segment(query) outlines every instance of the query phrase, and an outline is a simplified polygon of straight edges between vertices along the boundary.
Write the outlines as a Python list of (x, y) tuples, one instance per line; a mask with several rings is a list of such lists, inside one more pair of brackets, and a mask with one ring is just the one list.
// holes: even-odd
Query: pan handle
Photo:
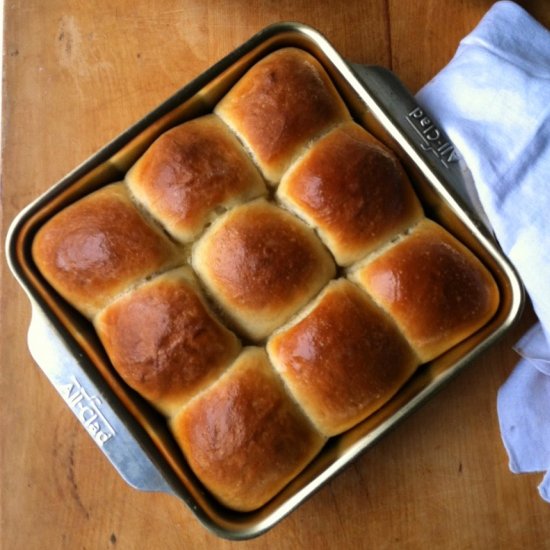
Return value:
[(32, 299), (32, 317), (28, 332), (28, 347), (33, 358), (90, 436), (125, 481), (132, 487), (144, 491), (174, 492), (168, 481), (161, 475), (159, 467), (155, 465), (154, 454), (140, 445), (131, 430), (132, 420), (123, 418), (125, 414), (115, 396), (110, 394), (108, 389), (93, 380), (90, 370), (84, 367), (85, 358), (73, 355), (51, 322)]
[(349, 67), (370, 96), (376, 97), (377, 103), (375, 107), (396, 127), (412, 149), (437, 176), (440, 181), (447, 183), (450, 191), (462, 203), (460, 207), (466, 206), (471, 215), (470, 219), (486, 234), (492, 235), (491, 226), (482, 207), (469, 169), (451, 141), (424, 107), (420, 106), (414, 97), (393, 72), (383, 67), (371, 65), (362, 65), (348, 62)]

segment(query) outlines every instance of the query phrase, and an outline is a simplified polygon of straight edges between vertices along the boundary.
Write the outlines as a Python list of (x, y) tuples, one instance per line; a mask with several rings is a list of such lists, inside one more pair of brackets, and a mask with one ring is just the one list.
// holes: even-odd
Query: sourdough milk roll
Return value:
[(305, 411), (319, 430), (327, 436), (337, 435), (353, 426), (374, 412), (393, 396), (415, 370), (420, 362), (391, 319), (358, 287), (345, 278), (330, 283), (312, 305), (269, 339), (267, 347), (270, 358), (296, 400)]
[(267, 190), (259, 172), (227, 126), (215, 115), (207, 115), (184, 123), (162, 134), (137, 161), (127, 174), (126, 180), (132, 193), (154, 216), (174, 238), (184, 243), (192, 242), (206, 225), (224, 210), (251, 199), (265, 194)]
[(366, 290), (372, 297), (396, 322), (412, 347), (424, 363), (433, 359), (472, 334), (490, 320), (496, 311), (499, 301), (499, 292), (492, 276), (479, 260), (463, 245), (441, 226), (425, 218), (400, 240), (388, 247), (378, 255), (374, 255), (352, 269), (351, 278)]
[(388, 149), (357, 124), (350, 122), (339, 126), (317, 141), (287, 172), (277, 190), (277, 196), (285, 206), (317, 229), (320, 236), (339, 264), (345, 266), (357, 261), (383, 243), (417, 222), (424, 214), (409, 180), (396, 155)]
[(263, 199), (260, 199), (235, 208), (220, 218), (210, 227), (196, 244), (192, 254), (192, 265), (213, 298), (222, 308), (227, 318), (231, 319), (240, 333), (256, 342), (261, 341), (311, 299), (335, 275), (335, 266), (332, 258), (312, 230), (297, 218)]
[(170, 268), (183, 261), (182, 254), (155, 224), (150, 222), (134, 205), (126, 187), (122, 182), (106, 186), (86, 196), (58, 213), (42, 226), (34, 239), (32, 249), (33, 257), (41, 273), (59, 294), (83, 314), (90, 319), (120, 293), (151, 274)]
[(270, 364), (263, 348), (247, 347), (226, 372), (213, 384), (186, 405), (171, 422), (171, 428), (193, 471), (217, 499), (230, 508), (240, 511), (249, 511), (259, 508), (274, 496), (306, 466), (320, 450), (326, 439), (318, 433), (291, 397), (287, 394), (281, 381)]
[(221, 100), (214, 111), (236, 134), (250, 152), (267, 180), (274, 184), (278, 182), (287, 168), (309, 142), (336, 124), (350, 119), (350, 114), (326, 72), (317, 60), (304, 51), (296, 48), (283, 48), (267, 56), (254, 65)]
[(236, 336), (220, 323), (207, 304), (191, 270), (185, 266), (162, 274), (125, 294), (101, 311), (94, 321), (97, 332), (114, 367), (128, 385), (137, 391), (165, 415), (174, 415), (184, 403), (218, 377), (239, 352), (240, 343)]

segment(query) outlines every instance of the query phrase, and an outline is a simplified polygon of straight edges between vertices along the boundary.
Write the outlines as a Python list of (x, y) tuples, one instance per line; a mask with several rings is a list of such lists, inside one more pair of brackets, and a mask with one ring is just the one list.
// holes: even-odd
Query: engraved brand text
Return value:
[(420, 145), (424, 151), (431, 152), (447, 169), (450, 163), (456, 162), (458, 158), (453, 145), (424, 112), (420, 107), (417, 107), (408, 114), (407, 121), (417, 133), (421, 139)]
[(70, 383), (61, 385), (60, 390), (62, 396), (91, 436), (101, 448), (109, 439), (115, 436), (115, 431), (111, 425), (100, 411), (100, 407), (102, 403), (99, 397), (90, 395), (73, 375)]

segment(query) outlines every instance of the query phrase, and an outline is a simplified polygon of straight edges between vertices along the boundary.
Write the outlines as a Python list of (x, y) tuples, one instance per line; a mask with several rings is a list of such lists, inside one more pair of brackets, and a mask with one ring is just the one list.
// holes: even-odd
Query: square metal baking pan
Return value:
[[(382, 68), (358, 66), (346, 62), (321, 34), (311, 28), (297, 23), (280, 23), (266, 28), (184, 87), (173, 96), (69, 174), (21, 212), (11, 225), (6, 244), (6, 255), (12, 271), (30, 298), (33, 314), (27, 340), (32, 356), (100, 449), (129, 484), (141, 490), (169, 492), (182, 499), (205, 526), (218, 535), (230, 539), (245, 539), (257, 536), (273, 526), (321, 486), (438, 390), (474, 357), (498, 339), (520, 315), (523, 302), (523, 289), (514, 269), (503, 255), (481, 219), (470, 210), (460, 192), (465, 174), (449, 141), (392, 73)], [(316, 459), (280, 493), (260, 509), (249, 513), (235, 513), (218, 504), (204, 489), (189, 468), (169, 432), (164, 419), (121, 381), (110, 364), (90, 324), (52, 290), (38, 272), (30, 253), (33, 237), (42, 224), (63, 207), (103, 185), (120, 180), (131, 165), (162, 132), (175, 125), (208, 112), (250, 66), (271, 51), (288, 46), (302, 48), (315, 56), (327, 70), (356, 120), (383, 141), (399, 155), (425, 208), (426, 214), (444, 226), (474, 251), (492, 273), (500, 290), (500, 307), (490, 322), (475, 334), (435, 360), (422, 366), (397, 395), (376, 413), (344, 434), (330, 439)]]

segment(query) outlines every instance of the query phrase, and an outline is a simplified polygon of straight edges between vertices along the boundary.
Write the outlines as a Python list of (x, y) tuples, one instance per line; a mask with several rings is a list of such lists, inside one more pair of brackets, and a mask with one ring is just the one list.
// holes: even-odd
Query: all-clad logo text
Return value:
[(115, 430), (101, 412), (100, 407), (102, 403), (99, 397), (90, 395), (74, 376), (72, 376), (70, 383), (61, 385), (60, 390), (61, 394), (69, 406), (98, 445), (101, 447), (110, 439), (115, 436)]
[(424, 151), (431, 152), (447, 169), (450, 163), (459, 161), (453, 145), (436, 126), (420, 107), (417, 107), (409, 113), (406, 120), (416, 132), (421, 139), (420, 145)]

